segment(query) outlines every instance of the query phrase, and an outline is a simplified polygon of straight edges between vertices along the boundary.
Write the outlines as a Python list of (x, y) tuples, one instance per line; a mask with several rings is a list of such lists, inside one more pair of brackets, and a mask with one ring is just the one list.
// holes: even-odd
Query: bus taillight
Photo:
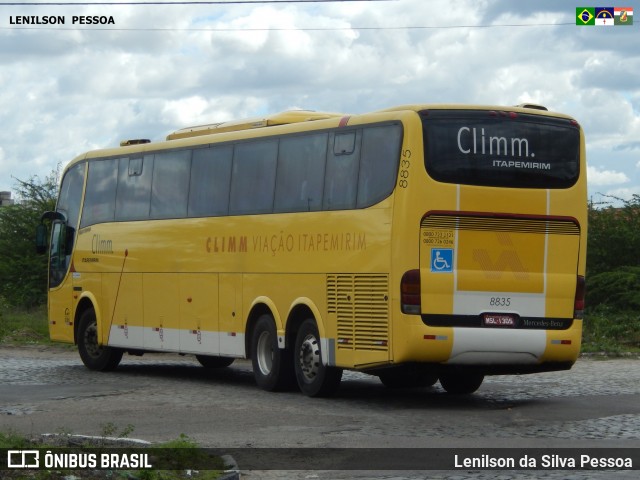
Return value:
[(401, 280), (401, 309), (404, 314), (421, 314), (421, 299), (420, 276), (420, 270), (414, 269), (415, 270), (410, 270), (404, 273)]
[(582, 319), (584, 314), (585, 302), (585, 276), (577, 276), (575, 299), (574, 306), (574, 318), (578, 319)]

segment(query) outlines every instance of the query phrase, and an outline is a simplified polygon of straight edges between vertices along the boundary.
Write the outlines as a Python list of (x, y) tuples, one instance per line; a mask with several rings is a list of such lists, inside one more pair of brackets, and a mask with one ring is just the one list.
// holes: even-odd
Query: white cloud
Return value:
[(592, 166), (587, 166), (587, 173), (588, 183), (593, 186), (604, 186), (624, 184), (630, 181), (629, 177), (624, 173), (611, 170), (602, 170)]
[(621, 188), (607, 191), (606, 195), (609, 197), (615, 198), (623, 200), (631, 200), (634, 195), (640, 195), (640, 186), (629, 188)]

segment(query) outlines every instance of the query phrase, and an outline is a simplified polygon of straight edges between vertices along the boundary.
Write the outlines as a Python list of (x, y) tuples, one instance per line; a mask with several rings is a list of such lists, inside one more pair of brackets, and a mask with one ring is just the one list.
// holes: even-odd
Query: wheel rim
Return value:
[(305, 381), (310, 382), (314, 380), (318, 374), (320, 367), (320, 349), (318, 343), (318, 341), (314, 335), (309, 334), (304, 339), (300, 347), (299, 354), (299, 365)]
[(84, 344), (86, 351), (89, 356), (93, 358), (99, 358), (102, 352), (102, 347), (98, 346), (97, 335), (97, 327), (95, 322), (89, 325), (84, 334)]
[(264, 331), (259, 336), (257, 344), (257, 359), (260, 372), (265, 376), (271, 374), (273, 363), (273, 352), (270, 332)]

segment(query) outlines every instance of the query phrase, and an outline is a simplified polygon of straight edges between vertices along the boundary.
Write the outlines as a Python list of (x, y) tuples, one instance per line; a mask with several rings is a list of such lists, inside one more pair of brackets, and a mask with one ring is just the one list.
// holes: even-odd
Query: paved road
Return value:
[[(216, 371), (205, 370), (193, 358), (174, 355), (146, 355), (141, 358), (126, 356), (116, 373), (96, 373), (84, 369), (75, 351), (56, 348), (0, 347), (0, 426), (29, 434), (60, 432), (100, 436), (108, 422), (123, 430), (130, 424), (136, 428), (131, 436), (153, 441), (175, 440), (182, 432), (204, 446), (229, 448), (250, 447), (449, 447), (588, 448), (593, 447), (640, 448), (640, 359), (580, 360), (571, 371), (522, 376), (489, 377), (476, 394), (466, 397), (450, 397), (438, 386), (425, 389), (388, 390), (374, 377), (346, 372), (339, 394), (333, 399), (311, 399), (294, 392), (273, 394), (259, 390), (255, 385), (248, 361), (237, 361), (232, 367)], [(287, 473), (286, 478), (305, 479), (346, 478), (453, 478), (457, 479), (566, 478), (638, 478), (640, 472), (499, 472), (402, 472), (333, 472), (308, 470)], [(282, 472), (244, 471), (244, 479), (283, 478)]]

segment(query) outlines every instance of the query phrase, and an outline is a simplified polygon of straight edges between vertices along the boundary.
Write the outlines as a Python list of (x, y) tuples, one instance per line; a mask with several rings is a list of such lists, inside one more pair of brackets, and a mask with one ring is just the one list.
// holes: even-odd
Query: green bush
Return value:
[(592, 204), (589, 209), (589, 217), (587, 259), (587, 276), (595, 275), (605, 272), (612, 271), (624, 266), (640, 266), (640, 196), (635, 194), (631, 200), (613, 199), (619, 207), (609, 206), (605, 208), (595, 208)]
[(54, 172), (42, 182), (35, 176), (27, 181), (17, 180), (18, 203), (0, 208), (0, 278), (0, 297), (4, 297), (4, 301), (14, 307), (29, 308), (46, 303), (47, 277), (47, 255), (37, 255), (35, 247), (35, 229), (43, 212), (54, 209), (57, 192), (57, 172)]
[(27, 309), (10, 307), (6, 301), (0, 295), (0, 343), (24, 345), (22, 344), (38, 344), (49, 343), (49, 338), (46, 305)]
[(640, 350), (640, 313), (636, 312), (620, 313), (606, 306), (601, 306), (588, 313), (584, 321), (583, 336), (583, 352), (602, 352), (617, 353)]
[(619, 352), (640, 349), (640, 288), (640, 196), (634, 195), (631, 200), (613, 199), (617, 206), (610, 205), (603, 208), (596, 208), (590, 204), (589, 213), (586, 289), (586, 303), (587, 309), (583, 333), (583, 351), (596, 351)]
[(629, 311), (640, 311), (640, 266), (624, 266), (619, 267), (612, 271), (608, 271), (591, 275), (587, 277), (587, 305), (591, 308), (596, 308), (600, 306), (605, 305), (611, 309), (622, 312)]

